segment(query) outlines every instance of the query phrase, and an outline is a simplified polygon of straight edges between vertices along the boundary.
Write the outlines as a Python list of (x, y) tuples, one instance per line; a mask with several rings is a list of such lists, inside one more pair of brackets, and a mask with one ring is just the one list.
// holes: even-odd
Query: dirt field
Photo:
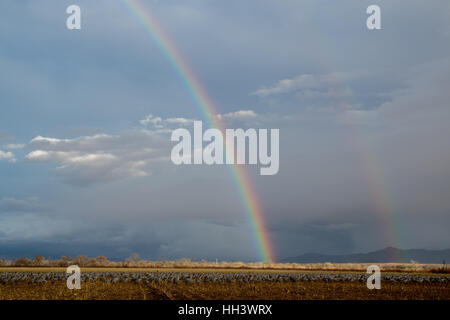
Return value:
[(367, 274), (354, 272), (303, 272), (287, 272), (260, 270), (202, 270), (182, 269), (170, 270), (126, 269), (114, 270), (105, 268), (91, 269), (82, 269), (82, 281), (80, 290), (69, 290), (66, 285), (67, 275), (64, 268), (1, 268), (0, 273), (0, 300), (33, 299), (84, 299), (91, 300), (128, 299), (139, 300), (152, 299), (156, 300), (165, 299), (283, 299), (291, 300), (304, 299), (437, 299), (450, 300), (450, 279), (448, 275), (399, 273), (384, 274), (382, 280), (382, 288), (378, 290), (369, 290), (366, 286)]
[(64, 282), (57, 283), (35, 284), (19, 283), (11, 285), (0, 285), (0, 299), (52, 300), (57, 299), (96, 300), (123, 299), (142, 300), (151, 299), (155, 300), (168, 299), (257, 299), (285, 299), (289, 300), (308, 299), (412, 299), (450, 300), (450, 287), (437, 284), (384, 284), (380, 290), (368, 290), (364, 283), (328, 283), (323, 281), (303, 283), (278, 283), (262, 282), (242, 284), (238, 283), (219, 283), (185, 284), (162, 283), (149, 285), (130, 283), (120, 283), (114, 284), (97, 281), (82, 284), (82, 290), (68, 290)]

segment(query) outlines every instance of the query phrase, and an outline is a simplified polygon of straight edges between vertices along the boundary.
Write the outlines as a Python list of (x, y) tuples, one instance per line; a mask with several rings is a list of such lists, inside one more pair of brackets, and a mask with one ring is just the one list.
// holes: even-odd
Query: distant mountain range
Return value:
[(335, 263), (375, 263), (402, 262), (407, 263), (413, 260), (419, 263), (427, 263), (442, 264), (445, 259), (445, 263), (450, 263), (450, 249), (440, 250), (412, 249), (404, 250), (392, 247), (387, 247), (387, 248), (380, 250), (367, 253), (347, 254), (341, 255), (330, 255), (314, 253), (308, 253), (298, 256), (284, 259), (283, 262), (300, 263), (322, 263), (326, 262)]

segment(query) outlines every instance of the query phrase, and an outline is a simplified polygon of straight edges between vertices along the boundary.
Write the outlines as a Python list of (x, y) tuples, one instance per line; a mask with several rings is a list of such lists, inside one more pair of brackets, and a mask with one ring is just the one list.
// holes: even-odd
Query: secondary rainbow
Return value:
[[(356, 112), (347, 110), (344, 114), (345, 121), (348, 121), (353, 129), (352, 136), (353, 142), (357, 151), (362, 172), (367, 182), (368, 190), (370, 195), (374, 213), (376, 213), (380, 223), (380, 241), (384, 241), (390, 246), (404, 248), (404, 238), (401, 225), (394, 200), (389, 189), (388, 179), (381, 165), (373, 146), (373, 142), (369, 133), (363, 129), (363, 127), (354, 122), (352, 115)], [(342, 73), (336, 72), (335, 57), (332, 53), (337, 51), (333, 45), (334, 41), (330, 41), (325, 37), (327, 30), (321, 30), (322, 26), (320, 23), (315, 26), (320, 32), (316, 32), (315, 36), (310, 38), (309, 41), (315, 50), (317, 59), (321, 64), (323, 74), (335, 72), (336, 82), (341, 90), (349, 93), (347, 97), (351, 103), (358, 105), (353, 89), (348, 85), (347, 80), (342, 77)], [(408, 257), (401, 256), (396, 259), (408, 260)], [(317, 15), (321, 14), (318, 6)], [(324, 36), (318, 38), (319, 34)]]
[[(212, 101), (208, 96), (192, 70), (180, 52), (170, 39), (158, 21), (148, 8), (144, 7), (138, 0), (122, 0), (133, 15), (136, 17), (147, 33), (167, 58), (180, 79), (184, 84), (193, 100), (198, 107), (204, 119), (210, 128), (216, 128), (222, 131), (225, 130), (223, 123), (216, 116), (218, 113)], [(263, 212), (256, 194), (253, 189), (250, 181), (243, 167), (239, 165), (231, 165), (231, 172), (248, 219), (255, 237), (260, 258), (263, 262), (270, 262), (274, 261), (274, 254), (268, 232), (265, 226)]]

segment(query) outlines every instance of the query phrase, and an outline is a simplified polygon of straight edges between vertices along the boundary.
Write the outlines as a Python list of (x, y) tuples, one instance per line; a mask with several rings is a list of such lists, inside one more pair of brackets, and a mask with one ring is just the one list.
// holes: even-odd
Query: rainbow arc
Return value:
[[(224, 132), (225, 128), (223, 122), (216, 116), (218, 113), (213, 102), (211, 100), (184, 57), (171, 40), (149, 8), (144, 7), (139, 0), (123, 0), (130, 11), (137, 19), (144, 29), (168, 60), (179, 78), (183, 83), (201, 113), (204, 120), (210, 128), (216, 128)], [(274, 254), (268, 232), (265, 224), (263, 211), (261, 207), (260, 202), (252, 186), (245, 169), (240, 165), (235, 164), (230, 166), (233, 179), (238, 191), (244, 210), (252, 229), (258, 248), (260, 259), (265, 262), (274, 262)]]

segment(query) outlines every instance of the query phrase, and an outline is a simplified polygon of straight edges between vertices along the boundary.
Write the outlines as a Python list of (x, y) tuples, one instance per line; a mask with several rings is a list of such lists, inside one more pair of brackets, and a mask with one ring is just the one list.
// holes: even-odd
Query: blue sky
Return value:
[[(449, 115), (450, 55), (450, 6), (448, 1), (377, 1), (382, 11), (382, 30), (370, 31), (365, 27), (366, 9), (372, 1), (143, 1), (157, 17), (208, 92), (229, 127), (280, 128), (280, 174), (261, 178), (256, 167), (247, 168), (263, 207), (277, 257), (281, 258), (306, 252), (341, 253), (372, 250), (391, 245), (406, 248), (449, 248), (450, 178)], [(136, 251), (147, 258), (175, 258), (258, 260), (254, 240), (226, 166), (174, 166), (170, 161), (170, 131), (180, 125), (179, 119), (201, 119), (201, 114), (165, 57), (121, 1), (4, 1), (0, 5), (0, 256), (82, 254), (125, 257)], [(386, 223), (381, 218), (375, 194), (382, 188), (390, 214), (397, 219), (394, 241), (386, 237)], [(65, 28), (66, 8), (75, 3), (82, 9), (82, 30), (70, 31)], [(367, 157), (374, 163), (382, 186), (377, 189), (366, 167)], [(149, 115), (160, 117), (164, 130), (144, 121)]]

